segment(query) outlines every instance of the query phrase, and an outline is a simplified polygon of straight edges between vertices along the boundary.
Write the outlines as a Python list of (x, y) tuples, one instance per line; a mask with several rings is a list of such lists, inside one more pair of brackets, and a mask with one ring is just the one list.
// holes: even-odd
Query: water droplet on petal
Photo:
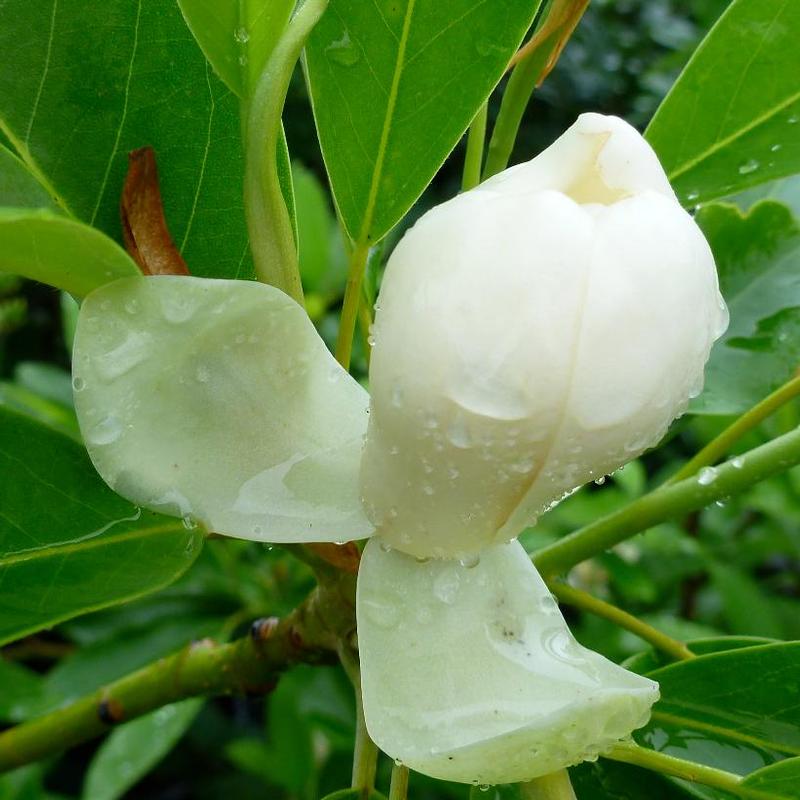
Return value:
[(84, 379), (78, 376), (74, 376), (72, 381), (72, 385), (74, 392), (79, 392), (85, 389), (86, 384)]
[(88, 440), (90, 444), (102, 446), (111, 444), (119, 439), (122, 433), (122, 425), (119, 419), (113, 415), (109, 415), (99, 422), (89, 431)]
[(460, 577), (455, 568), (445, 570), (434, 579), (433, 589), (434, 595), (442, 602), (448, 605), (452, 605), (455, 601), (460, 588)]
[(460, 565), (465, 568), (470, 569), (474, 568), (478, 566), (480, 562), (480, 558), (479, 554), (475, 553), (476, 554), (469, 554), (461, 557), (459, 560)]

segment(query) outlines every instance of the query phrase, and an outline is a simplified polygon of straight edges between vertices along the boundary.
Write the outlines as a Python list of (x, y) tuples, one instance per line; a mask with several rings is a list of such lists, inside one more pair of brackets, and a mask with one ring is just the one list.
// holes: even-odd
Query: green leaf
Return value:
[(797, 800), (800, 796), (800, 758), (792, 758), (759, 770), (747, 776), (742, 783), (743, 788), (749, 789), (765, 793), (777, 800)]
[[(687, 647), (697, 656), (773, 643), (773, 640), (761, 637), (751, 636), (720, 636), (686, 641)], [(649, 649), (632, 656), (623, 662), (622, 666), (640, 674), (646, 674), (658, 668), (669, 664), (671, 660), (663, 654)]]
[(579, 800), (687, 800), (690, 796), (681, 786), (658, 774), (625, 764), (603, 759), (593, 763), (586, 762), (570, 769), (570, 777)]
[(292, 167), (298, 228), (300, 269), (303, 285), (307, 292), (325, 294), (343, 286), (346, 279), (347, 266), (341, 233), (329, 203), (328, 196), (315, 174), (296, 162)]
[(438, 0), (334, 0), (312, 33), (307, 49), (308, 78), (320, 140), (339, 213), (351, 238), (376, 242), (404, 215), (423, 191), (500, 78), (538, 8), (538, 2), (514, 0), (452, 0), (446, 4)]
[(187, 530), (181, 522), (150, 513), (144, 513), (109, 490), (96, 473), (81, 445), (27, 418), (0, 408), (0, 505), (0, 644), (85, 612), (128, 600), (167, 585), (189, 567), (200, 551), (203, 536), (200, 530)]
[(795, 701), (789, 700), (800, 694), (800, 642), (770, 644), (710, 654), (655, 670), (648, 675), (660, 683), (662, 699), (654, 706), (651, 723), (636, 736), (656, 750), (740, 774), (744, 774), (787, 757), (800, 754), (800, 734)]
[(800, 227), (786, 206), (771, 200), (756, 204), (745, 216), (733, 205), (715, 204), (702, 208), (696, 218), (711, 245), (719, 272), (721, 289), (730, 310), (731, 320), (727, 332), (714, 346), (706, 371), (705, 389), (690, 407), (696, 413), (719, 414), (740, 414), (786, 381), (794, 371), (800, 358), (800, 301), (800, 271), (796, 268), (800, 254)]
[(0, 406), (10, 409), (33, 419), (81, 443), (80, 431), (74, 411), (39, 395), (29, 389), (14, 383), (0, 381)]
[(721, 613), (727, 624), (727, 629), (736, 634), (747, 635), (760, 635), (775, 639), (785, 638), (785, 632), (776, 607), (760, 583), (740, 568), (715, 561), (708, 566), (713, 588), (718, 592), (722, 601)]
[(44, 703), (47, 692), (42, 676), (27, 668), (12, 662), (0, 659), (0, 720), (7, 722), (19, 722), (27, 716), (27, 709), (31, 706), (40, 706)]
[(84, 296), (99, 286), (118, 278), (141, 274), (136, 265), (121, 247), (101, 232), (75, 220), (47, 210), (14, 209), (2, 208), (0, 212), (0, 269), (54, 286), (77, 296)]
[(680, 198), (689, 206), (800, 171), (800, 88), (796, 77), (800, 72), (800, 5), (792, 0), (734, 0), (706, 37), (656, 113), (646, 133)]
[(113, 731), (100, 747), (90, 765), (85, 780), (82, 797), (86, 800), (116, 800), (121, 797), (156, 765), (177, 743), (192, 723), (203, 705), (203, 699), (192, 699), (163, 707), (152, 713), (128, 723)]
[(216, 72), (231, 90), (241, 97), (246, 97), (252, 90), (284, 28), (295, 5), (295, 0), (177, 0), (187, 24)]
[(6, 148), (0, 145), (0, 206), (8, 207), (29, 208), (56, 208), (53, 200), (47, 192), (19, 159)]
[(214, 74), (196, 44), (174, 2), (72, 0), (68, 3), (9, 0), (0, 6), (0, 126), (28, 168), (62, 208), (114, 238), (120, 238), (119, 199), (130, 150), (150, 144), (156, 151), (166, 218), (175, 242), (194, 274), (218, 277), (252, 277), (243, 207), (243, 165), (238, 100)]

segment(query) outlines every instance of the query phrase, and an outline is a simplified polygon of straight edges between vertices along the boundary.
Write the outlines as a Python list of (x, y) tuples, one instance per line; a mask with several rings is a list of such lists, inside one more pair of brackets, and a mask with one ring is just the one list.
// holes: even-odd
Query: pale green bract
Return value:
[(240, 538), (273, 542), (332, 541), (369, 536), (372, 531), (359, 502), (357, 478), (369, 396), (333, 359), (301, 307), (276, 288), (257, 283), (167, 276), (121, 280), (98, 289), (87, 298), (81, 310), (75, 338), (73, 385), (81, 431), (96, 469), (113, 489), (137, 504), (201, 521), (208, 529)]
[(433, 560), (423, 563), (396, 551), (384, 551), (377, 539), (369, 542), (363, 554), (358, 590), (359, 644), (363, 654), (382, 654), (379, 665), (362, 671), (365, 715), (376, 743), (389, 754), (400, 754), (408, 767), (438, 778), (491, 784), (525, 781), (596, 756), (649, 720), (649, 709), (658, 696), (658, 684), (629, 672), (575, 642), (554, 600), (519, 541), (493, 546), (483, 551), (479, 563), (471, 567), (449, 560)]
[(710, 347), (727, 324), (710, 249), (692, 218), (681, 209), (652, 150), (632, 127), (615, 118), (584, 114), (547, 152), (428, 212), (405, 236), (390, 259), (378, 304), (370, 396), (333, 360), (301, 307), (275, 288), (258, 284), (179, 277), (128, 278), (95, 290), (83, 303), (75, 339), (74, 370), (76, 409), (91, 458), (105, 481), (130, 500), (160, 511), (197, 518), (216, 533), (272, 542), (340, 541), (377, 536), (364, 551), (358, 582), (357, 616), (365, 717), (370, 734), (389, 755), (428, 775), (464, 782), (520, 782), (593, 757), (646, 722), (658, 686), (577, 645), (521, 545), (511, 541), (540, 513), (581, 484), (616, 468), (652, 445), (700, 387)]

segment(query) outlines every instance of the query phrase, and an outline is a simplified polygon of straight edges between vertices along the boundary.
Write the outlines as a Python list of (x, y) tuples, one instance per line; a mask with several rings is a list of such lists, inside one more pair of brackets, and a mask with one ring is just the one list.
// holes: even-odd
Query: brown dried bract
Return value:
[(187, 266), (171, 238), (164, 215), (159, 185), (155, 153), (150, 146), (132, 151), (129, 155), (129, 166), (122, 194), (120, 207), (125, 247), (145, 275), (190, 275)]

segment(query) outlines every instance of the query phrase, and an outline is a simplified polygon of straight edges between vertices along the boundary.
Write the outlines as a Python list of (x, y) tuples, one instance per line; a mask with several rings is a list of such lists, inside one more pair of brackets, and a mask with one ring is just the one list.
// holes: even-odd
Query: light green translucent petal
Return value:
[(441, 779), (489, 784), (525, 781), (595, 756), (648, 721), (650, 708), (658, 696), (658, 684), (627, 671), (575, 642), (556, 604), (518, 541), (485, 549), (478, 564), (472, 568), (447, 560), (423, 562), (396, 551), (385, 552), (376, 538), (364, 550), (359, 576), (357, 614), (365, 716), (369, 733), (382, 750), (417, 771)]
[(301, 307), (276, 288), (257, 283), (168, 276), (123, 279), (96, 290), (82, 304), (75, 339), (73, 367), (76, 410), (89, 454), (102, 477), (121, 495), (148, 508), (200, 520), (213, 531), (242, 538), (278, 542), (350, 540), (367, 536), (373, 531), (362, 511), (358, 491), (358, 470), (367, 418), (368, 394), (335, 362)]

